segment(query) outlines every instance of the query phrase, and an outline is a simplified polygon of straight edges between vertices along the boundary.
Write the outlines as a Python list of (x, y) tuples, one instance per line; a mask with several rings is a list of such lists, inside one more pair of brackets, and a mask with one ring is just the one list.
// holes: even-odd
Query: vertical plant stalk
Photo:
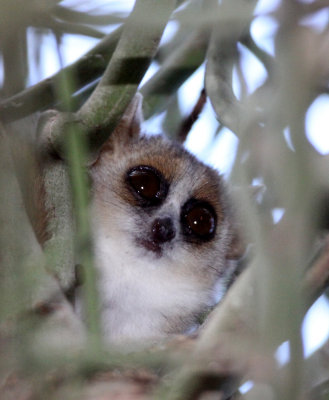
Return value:
[[(273, 66), (272, 82), (266, 98), (268, 102), (264, 107), (266, 118), (266, 129), (258, 129), (256, 123), (251, 124), (251, 118), (242, 132), (240, 144), (241, 160), (244, 153), (249, 152), (249, 160), (237, 174), (241, 184), (248, 185), (255, 172), (264, 179), (268, 198), (274, 199), (285, 211), (284, 218), (274, 227), (258, 215), (255, 220), (249, 223), (249, 229), (254, 225), (258, 227), (259, 234), (255, 236), (256, 250), (261, 262), (257, 263), (258, 286), (257, 293), (259, 300), (256, 304), (260, 334), (260, 348), (265, 355), (273, 352), (278, 343), (278, 339), (289, 341), (290, 351), (290, 358), (284, 377), (279, 375), (268, 384), (280, 393), (280, 398), (299, 399), (304, 396), (304, 366), (301, 327), (303, 316), (302, 278), (314, 239), (314, 211), (317, 206), (315, 198), (317, 179), (315, 172), (310, 166), (310, 149), (305, 137), (304, 126), (305, 114), (312, 90), (312, 80), (305, 79), (303, 57), (298, 41), (300, 40), (298, 3), (283, 2), (278, 13), (279, 30), (276, 40), (276, 62)], [(287, 123), (294, 146), (294, 152), (288, 151), (282, 132)], [(247, 113), (252, 114), (250, 97), (245, 104)], [(257, 104), (263, 99), (259, 92)], [(271, 213), (271, 208), (267, 205), (267, 212)], [(249, 207), (245, 207), (246, 215), (249, 211)]]
[[(93, 260), (93, 249), (90, 225), (89, 200), (89, 189), (86, 166), (87, 154), (87, 148), (84, 135), (79, 131), (79, 127), (75, 124), (69, 124), (67, 129), (64, 143), (70, 181), (70, 187), (68, 191), (72, 197), (72, 201), (74, 245), (74, 259), (71, 260), (71, 271), (74, 270), (76, 265), (81, 266), (84, 280), (82, 297), (84, 314), (86, 320), (87, 330), (88, 349), (93, 353), (99, 352), (102, 347), (101, 329), (99, 311), (99, 300), (97, 286), (97, 275)], [(62, 79), (58, 88), (58, 94), (67, 109), (72, 109), (74, 105), (70, 95), (74, 86), (74, 78), (70, 73), (62, 74)], [(66, 223), (73, 224), (70, 218)]]
[(76, 262), (82, 267), (83, 277), (83, 297), (84, 311), (87, 324), (88, 344), (88, 349), (97, 353), (102, 347), (100, 316), (99, 311), (99, 299), (97, 287), (97, 275), (93, 260), (93, 248), (90, 229), (89, 196), (88, 191), (87, 172), (85, 168), (87, 155), (86, 154), (86, 143), (83, 141), (84, 137), (80, 134), (74, 125), (67, 131), (66, 143), (66, 147), (73, 201), (73, 205), (75, 220), (75, 242)]

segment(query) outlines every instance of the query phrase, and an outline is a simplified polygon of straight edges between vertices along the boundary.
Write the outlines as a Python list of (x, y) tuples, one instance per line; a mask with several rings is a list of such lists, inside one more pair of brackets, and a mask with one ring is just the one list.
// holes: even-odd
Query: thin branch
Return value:
[(329, 283), (329, 236), (327, 236), (321, 249), (320, 255), (319, 256), (311, 267), (306, 273), (304, 282), (303, 289), (305, 293), (306, 303), (307, 308), (321, 295)]
[[(242, 104), (238, 101), (233, 92), (232, 83), (233, 64), (238, 60), (237, 46), (237, 42), (250, 24), (252, 18), (252, 14), (257, 2), (254, 0), (251, 1), (239, 0), (233, 9), (228, 1), (222, 3), (220, 10), (227, 15), (228, 20), (237, 21), (229, 25), (228, 22), (214, 26), (213, 31), (209, 46), (208, 55), (208, 60), (205, 78), (205, 85), (208, 95), (219, 120), (222, 124), (238, 134), (240, 130), (241, 120), (237, 117), (243, 114)], [(239, 14), (242, 18), (235, 20), (233, 14), (237, 7)]]
[(244, 45), (262, 62), (265, 68), (269, 74), (272, 72), (274, 63), (273, 57), (272, 57), (265, 51), (260, 48), (255, 42), (250, 33), (250, 31), (249, 31), (244, 35), (243, 35), (240, 41)]
[[(60, 259), (61, 275), (57, 274), (63, 290), (70, 290), (74, 285), (76, 277), (76, 263), (82, 267), (84, 280), (83, 290), (84, 314), (87, 330), (87, 345), (91, 352), (99, 352), (102, 348), (102, 341), (99, 311), (100, 310), (97, 286), (97, 276), (93, 261), (93, 248), (89, 220), (89, 198), (87, 172), (85, 168), (87, 156), (87, 148), (84, 136), (80, 134), (78, 125), (73, 122), (67, 127), (63, 148), (63, 153), (66, 157), (67, 165), (60, 160), (54, 161), (53, 153), (45, 151), (44, 174), (45, 197), (46, 203), (52, 212), (48, 219), (50, 238), (46, 244), (46, 250), (56, 250), (53, 259)], [(67, 76), (61, 87), (59, 94), (61, 101), (68, 110), (72, 108), (71, 86), (73, 81), (72, 77)], [(57, 116), (56, 112), (49, 111), (43, 115), (39, 125), (40, 136), (44, 135), (43, 123), (47, 123)], [(70, 117), (75, 115), (67, 112), (66, 115)], [(57, 192), (60, 185), (62, 190)]]
[(73, 125), (73, 129), (68, 131), (66, 137), (65, 149), (68, 155), (68, 162), (73, 200), (75, 219), (75, 261), (79, 263), (83, 269), (83, 274), (84, 284), (82, 288), (84, 293), (83, 298), (88, 337), (88, 346), (91, 352), (99, 352), (102, 348), (102, 341), (100, 317), (99, 312), (100, 308), (97, 281), (97, 274), (94, 266), (93, 257), (93, 245), (91, 237), (89, 207), (89, 197), (87, 179), (87, 175), (85, 169), (87, 153), (86, 144), (82, 140), (83, 137), (75, 130)]
[(191, 34), (168, 58), (158, 72), (141, 88), (141, 92), (144, 98), (143, 107), (143, 112), (145, 119), (163, 111), (171, 97), (196, 69), (204, 62), (209, 36), (209, 30), (203, 30)]
[(317, 0), (310, 3), (301, 3), (299, 7), (301, 15), (304, 14), (304, 16), (308, 15), (309, 14), (315, 13), (329, 7), (329, 1), (327, 0)]
[[(141, 80), (156, 52), (164, 29), (175, 6), (175, 0), (168, 0), (155, 3), (150, 0), (138, 0), (126, 23), (120, 40), (111, 60), (94, 92), (77, 113), (77, 117), (80, 121), (87, 137), (87, 143), (92, 151), (97, 151), (107, 138), (116, 125), (135, 93)], [(65, 133), (64, 127), (67, 122), (64, 116), (58, 115), (57, 119), (52, 122), (46, 135), (56, 150), (60, 152), (61, 142)], [(152, 9), (152, 19), (149, 19), (143, 30), (139, 30), (139, 25), (135, 22), (141, 20), (148, 14)]]
[(206, 103), (207, 98), (206, 95), (205, 89), (204, 88), (201, 92), (196, 104), (191, 112), (182, 122), (178, 132), (176, 136), (177, 140), (182, 143), (186, 140), (187, 136), (191, 129), (193, 125), (196, 121), (201, 113)]
[(57, 34), (74, 34), (86, 36), (99, 39), (103, 39), (105, 35), (104, 33), (91, 27), (84, 25), (76, 23), (59, 21), (51, 19), (47, 25), (47, 28), (51, 29)]
[[(183, 83), (201, 66), (204, 61), (209, 38), (209, 33), (206, 29), (191, 34), (170, 54), (158, 71), (154, 75), (154, 76), (145, 83), (140, 90), (144, 98), (143, 105), (143, 116), (147, 119), (165, 110), (168, 103)], [(78, 102), (81, 103), (81, 98), (87, 98), (94, 89), (97, 84), (94, 84), (84, 92), (80, 93)]]
[(103, 25), (118, 24), (123, 22), (125, 18), (111, 14), (101, 14), (97, 15), (89, 13), (82, 12), (58, 5), (53, 8), (53, 14), (58, 18), (65, 21), (79, 23), (79, 24), (96, 25)]
[(238, 55), (236, 47), (236, 38), (226, 38), (223, 34), (223, 29), (214, 30), (210, 41), (208, 53), (208, 59), (205, 78), (205, 84), (206, 90), (215, 111), (220, 122), (236, 133), (239, 132), (239, 122), (237, 116), (242, 114), (241, 105), (235, 96), (231, 84), (232, 80), (233, 64), (237, 61)]
[[(96, 46), (80, 59), (76, 62), (65, 68), (51, 77), (46, 79), (16, 95), (0, 103), (0, 119), (4, 122), (8, 122), (22, 118), (32, 113), (54, 106), (58, 100), (56, 94), (56, 88), (64, 75), (74, 76), (76, 84), (74, 91), (90, 83), (102, 75), (111, 57), (124, 27), (120, 27), (106, 37)], [(181, 84), (203, 63), (209, 36), (206, 29), (192, 34), (170, 57), (165, 63), (158, 73), (145, 84), (141, 90), (144, 97), (144, 115), (146, 119), (155, 113), (163, 111), (171, 93), (175, 93)], [(88, 93), (94, 88), (88, 89)]]
[(329, 339), (325, 343), (305, 360), (305, 379), (308, 385), (306, 386), (313, 396), (308, 397), (311, 399), (317, 399), (321, 398), (320, 396), (321, 388), (324, 389), (326, 388), (326, 393), (328, 393), (329, 381)]
[(46, 79), (14, 96), (0, 103), (0, 119), (4, 122), (8, 122), (22, 118), (33, 113), (54, 105), (58, 100), (56, 94), (58, 85), (66, 75), (73, 76), (76, 84), (73, 91), (93, 81), (103, 73), (113, 53), (121, 35), (123, 27), (119, 27), (115, 31), (108, 35), (90, 51), (76, 62), (63, 69), (51, 77)]
[(24, 89), (28, 73), (27, 56), (27, 49), (26, 28), (22, 26), (11, 32), (2, 34), (0, 49), (2, 54), (4, 78), (4, 82), (1, 91), (1, 96), (10, 96)]
[[(145, 120), (164, 111), (174, 95), (180, 87), (204, 62), (209, 38), (209, 33), (204, 30), (190, 34), (170, 55), (168, 52), (168, 57), (158, 71), (141, 87), (140, 91), (143, 96), (143, 113)], [(97, 82), (78, 95), (78, 103), (82, 103), (84, 98), (88, 98), (97, 85)]]

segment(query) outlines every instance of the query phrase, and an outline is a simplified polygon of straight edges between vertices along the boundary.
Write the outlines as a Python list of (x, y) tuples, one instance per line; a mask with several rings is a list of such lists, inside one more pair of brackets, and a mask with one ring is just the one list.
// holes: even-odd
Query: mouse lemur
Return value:
[(223, 180), (216, 171), (199, 161), (181, 146), (160, 136), (145, 136), (140, 133), (141, 113), (141, 97), (137, 94), (120, 123), (101, 150), (99, 157), (90, 170), (93, 184), (92, 217), (96, 264), (99, 276), (102, 326), (106, 340), (112, 342), (161, 338), (171, 334), (187, 332), (203, 313), (213, 304), (218, 281), (224, 281), (229, 259), (234, 257), (235, 235), (231, 219), (231, 212)]

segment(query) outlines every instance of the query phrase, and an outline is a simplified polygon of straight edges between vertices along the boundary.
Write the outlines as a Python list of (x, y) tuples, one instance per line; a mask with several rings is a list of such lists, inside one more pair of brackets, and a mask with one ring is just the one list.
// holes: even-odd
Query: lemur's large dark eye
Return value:
[(152, 167), (148, 166), (141, 165), (133, 168), (127, 172), (127, 181), (136, 196), (140, 201), (142, 206), (150, 206), (159, 204), (166, 196), (168, 192), (168, 185), (161, 173), (156, 169)]
[(181, 216), (181, 220), (183, 232), (187, 238), (192, 240), (196, 238), (204, 241), (208, 241), (214, 237), (216, 230), (217, 221), (217, 217), (216, 213), (214, 209), (208, 202), (194, 199), (191, 199), (187, 202), (186, 202), (182, 209)]

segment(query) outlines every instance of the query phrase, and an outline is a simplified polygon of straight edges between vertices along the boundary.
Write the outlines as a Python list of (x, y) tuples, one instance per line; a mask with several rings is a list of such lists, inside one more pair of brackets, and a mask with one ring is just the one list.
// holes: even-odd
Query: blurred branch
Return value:
[[(102, 75), (114, 51), (124, 27), (120, 27), (106, 37), (88, 53), (76, 62), (63, 69), (58, 73), (50, 77), (14, 96), (0, 103), (0, 117), (2, 121), (7, 122), (21, 118), (34, 112), (39, 111), (54, 105), (58, 100), (56, 94), (56, 88), (63, 75), (68, 74), (75, 77), (76, 86), (74, 91), (86, 85)], [(145, 84), (141, 90), (144, 96), (144, 112), (146, 119), (155, 112), (159, 112), (163, 111), (171, 94), (175, 92), (180, 86), (203, 62), (205, 54), (209, 36), (205, 30), (191, 34), (189, 37), (168, 59), (158, 73)]]
[(7, 32), (0, 32), (1, 41), (0, 46), (0, 50), (2, 54), (4, 80), (2, 89), (1, 90), (1, 97), (7, 97), (17, 93), (25, 88), (28, 74), (27, 48), (26, 27), (18, 25), (16, 30), (11, 29)]
[(238, 26), (244, 27), (249, 24), (251, 14), (250, 13), (248, 8), (250, 7), (254, 8), (258, 0), (236, 0), (233, 8), (231, 2), (228, 0), (221, 1), (219, 5), (216, 0), (201, 0), (192, 1), (194, 0), (187, 2), (186, 7), (177, 10), (173, 15), (175, 19), (179, 20), (179, 23), (185, 27), (185, 29), (195, 30), (204, 29), (207, 27), (213, 27), (227, 25), (227, 27)]
[(242, 36), (240, 40), (242, 44), (246, 46), (263, 64), (269, 75), (270, 75), (273, 69), (274, 60), (273, 59), (268, 53), (260, 48), (255, 42), (252, 37), (250, 33), (250, 31), (249, 31), (244, 35)]
[(303, 15), (314, 13), (319, 11), (325, 8), (328, 8), (329, 6), (329, 1), (327, 0), (316, 0), (309, 3), (302, 3), (300, 6), (300, 10), (301, 14), (305, 14)]
[[(32, 269), (32, 274), (35, 274), (35, 281), (39, 278), (41, 283), (47, 276), (46, 272), (42, 273), (42, 262), (44, 262), (41, 249), (35, 237), (27, 216), (25, 210), (11, 154), (11, 146), (14, 146), (15, 142), (11, 144), (4, 129), (0, 124), (1, 157), (0, 158), (1, 166), (0, 170), (1, 190), (0, 194), (2, 206), (0, 210), (0, 217), (2, 229), (0, 237), (1, 251), (1, 296), (4, 296), (1, 302), (1, 308), (2, 320), (12, 315), (16, 315), (27, 308), (32, 307), (34, 303), (38, 302), (42, 285), (36, 285), (36, 288), (27, 286), (31, 283), (31, 276), (24, 283), (24, 278), (28, 277), (28, 271)], [(50, 295), (53, 295), (54, 285), (51, 283)], [(46, 298), (49, 294), (46, 288)], [(45, 287), (50, 286), (45, 283)], [(38, 294), (36, 289), (40, 289)]]
[[(126, 23), (120, 40), (111, 60), (95, 90), (87, 101), (77, 113), (77, 118), (81, 121), (80, 126), (88, 137), (87, 142), (91, 150), (97, 150), (107, 138), (115, 126), (134, 95), (141, 80), (157, 50), (162, 33), (175, 6), (175, 0), (167, 0), (155, 4), (150, 0), (138, 0)], [(45, 134), (57, 151), (60, 151), (61, 142), (65, 133), (66, 116), (59, 116), (48, 125), (49, 131)], [(141, 20), (152, 8), (152, 19), (145, 25), (143, 30), (138, 30), (139, 26), (136, 22)]]
[[(66, 165), (58, 160), (53, 159), (52, 153), (47, 154), (46, 150), (42, 156), (45, 163), (43, 170), (42, 180), (45, 194), (45, 207), (47, 211), (47, 229), (49, 237), (44, 246), (45, 253), (48, 258), (49, 268), (53, 275), (56, 276), (61, 286), (62, 290), (68, 290), (74, 282), (75, 278), (74, 268), (75, 264), (73, 216), (73, 211), (72, 198), (69, 178)], [(42, 131), (43, 123), (43, 119), (41, 117), (38, 130)], [(52, 111), (48, 111), (47, 117), (53, 115)]]
[(220, 122), (236, 133), (239, 132), (239, 121), (236, 116), (241, 115), (241, 105), (235, 96), (231, 85), (232, 79), (233, 64), (236, 62), (238, 55), (236, 47), (236, 42), (229, 39), (226, 42), (223, 38), (221, 33), (216, 33), (214, 31), (211, 38), (208, 53), (208, 59), (206, 71), (205, 82), (206, 90), (215, 111)]
[(203, 63), (209, 38), (209, 34), (207, 30), (203, 30), (190, 34), (188, 38), (169, 56), (160, 69), (154, 76), (143, 85), (140, 92), (144, 95), (143, 110), (145, 120), (150, 117), (163, 111), (171, 97), (193, 72)]
[(196, 104), (191, 112), (182, 122), (178, 132), (176, 135), (177, 140), (182, 143), (186, 140), (187, 136), (191, 129), (193, 125), (196, 121), (201, 113), (203, 109), (207, 99), (205, 90), (204, 88), (201, 92)]
[(310, 269), (307, 270), (304, 282), (304, 289), (306, 300), (306, 304), (307, 308), (319, 297), (328, 286), (329, 282), (329, 236), (327, 235), (322, 246), (320, 250), (319, 255), (314, 262)]
[(71, 9), (60, 5), (56, 5), (53, 10), (53, 14), (58, 18), (64, 21), (78, 23), (76, 24), (97, 25), (102, 25), (121, 24), (124, 20), (124, 18), (113, 14), (104, 14), (96, 15)]
[[(120, 37), (123, 28), (121, 27), (106, 37), (96, 46), (84, 56), (76, 62), (60, 71), (60, 72), (11, 98), (0, 103), (0, 118), (5, 122), (21, 118), (32, 113), (54, 105), (57, 100), (56, 95), (56, 88), (62, 76), (68, 74), (75, 77), (76, 85), (76, 89), (80, 88), (91, 82), (102, 75)], [(144, 112), (146, 119), (155, 112), (161, 112), (165, 107), (169, 98), (192, 73), (201, 65), (204, 60), (209, 34), (206, 29), (192, 34), (181, 45), (169, 58), (164, 64), (160, 71), (144, 85), (141, 91), (144, 96)]]
[(97, 45), (89, 52), (76, 62), (63, 69), (51, 77), (46, 79), (16, 95), (0, 103), (0, 119), (5, 122), (10, 122), (10, 121), (22, 118), (30, 114), (54, 105), (58, 100), (56, 95), (58, 86), (65, 75), (73, 76), (76, 83), (73, 91), (89, 83), (102, 75), (113, 53), (121, 35), (123, 28), (119, 27), (115, 31), (108, 35)]
[[(10, 341), (15, 337), (21, 344), (19, 357), (23, 359), (30, 350), (27, 342), (30, 331), (20, 331), (20, 326), (29, 311), (41, 309), (46, 304), (49, 311), (47, 315), (48, 322), (56, 320), (57, 322), (61, 321), (56, 331), (60, 328), (62, 337), (66, 335), (78, 346), (83, 338), (83, 328), (63, 294), (56, 280), (46, 269), (46, 259), (32, 229), (26, 213), (16, 173), (16, 169), (11, 155), (13, 147), (17, 146), (17, 141), (7, 137), (7, 133), (0, 127), (1, 170), (0, 175), (1, 198), (2, 206), (0, 210), (0, 217), (2, 228), (0, 237), (1, 255), (1, 297), (1, 307), (0, 346), (2, 351), (3, 344), (3, 335), (9, 335)], [(48, 348), (54, 344), (50, 338), (54, 338), (54, 330), (45, 328), (46, 323), (34, 330), (35, 337), (42, 334), (43, 340), (47, 337)], [(18, 155), (23, 158), (28, 156), (24, 151), (22, 144)], [(40, 343), (33, 342), (34, 346), (39, 347)], [(18, 325), (11, 325), (14, 320)]]
[(224, 24), (214, 25), (208, 51), (208, 59), (205, 78), (205, 84), (206, 90), (215, 111), (220, 122), (239, 135), (241, 122), (239, 116), (243, 114), (242, 106), (233, 93), (232, 82), (233, 65), (235, 64), (238, 58), (237, 43), (247, 29), (252, 18), (252, 13), (258, 1), (254, 1), (239, 0), (235, 6), (234, 13), (237, 7), (239, 14), (243, 16), (242, 20), (237, 19), (238, 23), (228, 23), (230, 19), (234, 20), (232, 15), (233, 9), (228, 2), (223, 2), (219, 10), (227, 16), (227, 20)]
[(78, 352), (50, 353), (47, 358), (43, 357), (38, 357), (34, 360), (36, 370), (45, 371), (51, 371), (55, 368), (60, 370), (69, 364), (71, 368), (69, 372), (71, 376), (78, 375), (76, 376), (88, 377), (95, 375), (103, 371), (116, 370), (125, 370), (143, 368), (155, 371), (159, 375), (171, 370), (174, 367), (180, 364), (181, 360), (185, 358), (188, 350), (183, 347), (167, 345), (163, 345), (158, 348), (143, 350), (136, 349), (132, 352), (127, 352), (123, 347), (113, 347), (109, 346), (103, 349), (103, 352), (91, 352), (89, 348), (85, 347)]
[(56, 35), (61, 34), (74, 34), (86, 36), (100, 39), (104, 38), (105, 34), (102, 32), (91, 27), (71, 22), (66, 22), (54, 20), (53, 19), (47, 24), (47, 28), (52, 29), (55, 33)]
[(328, 340), (306, 360), (305, 364), (306, 374), (305, 374), (310, 392), (310, 399), (315, 400), (322, 399), (326, 399), (328, 394), (329, 386), (329, 373), (328, 375), (329, 367), (329, 342)]
[[(304, 366), (301, 326), (305, 310), (303, 306), (305, 292), (302, 291), (304, 270), (312, 244), (315, 238), (315, 221), (311, 216), (315, 207), (314, 198), (315, 185), (317, 180), (311, 167), (310, 145), (305, 136), (305, 115), (312, 90), (312, 74), (308, 74), (307, 56), (309, 48), (305, 51), (305, 40), (302, 41), (299, 15), (298, 2), (283, 2), (278, 13), (279, 17), (279, 29), (276, 38), (276, 62), (267, 96), (257, 99), (265, 112), (266, 118), (261, 124), (255, 116), (250, 98), (245, 99), (245, 121), (249, 121), (242, 130), (238, 160), (243, 164), (243, 170), (240, 165), (240, 182), (247, 185), (254, 176), (261, 176), (269, 190), (269, 195), (276, 200), (285, 211), (285, 216), (280, 222), (271, 228), (264, 219), (257, 216), (255, 220), (250, 219), (248, 226), (252, 231), (257, 220), (258, 233), (254, 236), (257, 247), (256, 252), (261, 261), (257, 265), (258, 284), (257, 289), (261, 300), (256, 306), (258, 310), (258, 324), (260, 332), (259, 345), (265, 353), (285, 340), (289, 341), (290, 358), (284, 378), (280, 380), (266, 379), (273, 391), (280, 393), (279, 398), (299, 399), (303, 396)], [(282, 130), (288, 125), (294, 148), (293, 152), (287, 150), (287, 146), (283, 139)], [(248, 162), (242, 163), (247, 151)], [(247, 215), (249, 209), (245, 205)]]
[[(170, 21), (175, 22), (176, 32), (173, 38), (169, 42), (165, 43), (160, 47), (155, 59), (160, 65), (169, 56), (189, 38), (192, 32), (199, 31), (201, 35), (207, 31), (209, 35), (209, 20), (206, 19), (209, 15), (208, 10), (210, 2), (203, 0), (199, 0), (195, 1), (187, 1), (183, 8), (178, 7), (174, 12)], [(193, 24), (191, 20), (196, 23)]]
[(88, 337), (88, 341), (87, 346), (91, 352), (99, 352), (102, 348), (102, 337), (101, 332), (99, 295), (97, 285), (97, 275), (93, 261), (93, 246), (90, 228), (89, 197), (89, 189), (87, 179), (87, 173), (83, 167), (86, 165), (87, 153), (86, 143), (82, 141), (78, 131), (73, 127), (67, 131), (65, 150), (67, 154), (74, 208), (75, 220), (75, 260), (72, 260), (71, 270), (74, 262), (78, 262), (83, 269), (83, 280), (84, 278), (83, 293), (84, 308)]
[[(101, 351), (102, 347), (101, 327), (99, 313), (100, 307), (97, 286), (97, 275), (93, 261), (93, 245), (91, 236), (89, 216), (89, 191), (87, 173), (85, 168), (87, 157), (87, 146), (73, 118), (71, 123), (66, 127), (63, 152), (67, 161), (67, 165), (61, 160), (56, 160), (51, 152), (43, 151), (45, 198), (49, 213), (48, 223), (51, 236), (45, 247), (47, 252), (52, 251), (52, 263), (55, 267), (59, 264), (60, 268), (56, 275), (64, 291), (74, 290), (77, 278), (76, 273), (77, 265), (82, 270), (84, 283), (82, 290), (83, 294), (82, 300), (87, 331), (87, 346), (90, 352), (97, 353)], [(71, 86), (75, 80), (68, 75), (60, 87), (59, 97), (66, 109), (72, 109)], [(54, 111), (49, 111), (42, 115), (39, 125), (39, 135), (44, 135), (44, 125), (59, 115)], [(69, 117), (75, 114), (66, 113)], [(40, 138), (39, 143), (44, 144)]]
[[(201, 66), (204, 61), (210, 33), (204, 30), (189, 34), (186, 39), (182, 39), (179, 47), (174, 49), (172, 53), (168, 53), (168, 56), (163, 63), (158, 71), (141, 87), (140, 91), (144, 97), (143, 104), (143, 113), (145, 120), (164, 111), (168, 104), (177, 93), (177, 91), (184, 82)], [(78, 102), (81, 103), (81, 98), (88, 98), (97, 84), (95, 84), (83, 91), (78, 96)]]

